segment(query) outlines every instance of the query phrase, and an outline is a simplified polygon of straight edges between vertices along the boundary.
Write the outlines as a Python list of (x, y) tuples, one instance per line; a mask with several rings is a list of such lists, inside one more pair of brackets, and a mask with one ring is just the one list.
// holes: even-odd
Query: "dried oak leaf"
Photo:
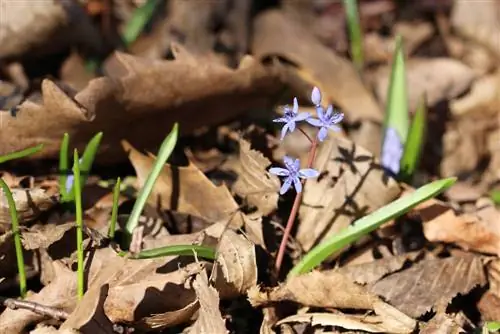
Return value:
[(372, 155), (364, 149), (345, 138), (337, 137), (330, 137), (319, 147), (313, 167), (321, 173), (318, 178), (309, 180), (304, 188), (303, 199), (299, 214), (301, 222), (298, 228), (296, 237), (306, 252), (316, 244), (336, 233), (367, 213), (379, 208), (395, 199), (400, 192), (400, 188), (397, 182), (385, 174), (383, 170)]
[(486, 264), (486, 270), (488, 278), (489, 288), (479, 301), (477, 306), (481, 314), (483, 319), (487, 321), (496, 321), (496, 319), (500, 319), (500, 260), (496, 259)]
[(429, 322), (422, 327), (420, 334), (461, 334), (466, 332), (456, 320), (451, 316), (443, 312), (438, 312)]
[(272, 163), (260, 152), (250, 148), (250, 143), (244, 140), (240, 140), (240, 151), (239, 155), (240, 167), (240, 172), (237, 180), (233, 186), (234, 192), (243, 198), (247, 200), (249, 204), (255, 206), (262, 216), (267, 216), (277, 208), (278, 200), (279, 196), (278, 193), (280, 186), (280, 182), (278, 177), (270, 173), (266, 169)]
[(434, 308), (436, 304), (444, 301), (448, 303), (458, 294), (466, 294), (475, 287), (487, 284), (481, 257), (469, 254), (442, 259), (424, 260), (403, 271), (388, 276), (369, 286), (369, 291), (383, 297), (392, 305), (411, 317), (418, 317)]
[[(160, 209), (165, 210), (174, 210), (179, 212), (191, 214), (203, 218), (210, 222), (219, 222), (231, 219), (231, 226), (238, 227), (243, 226), (239, 215), (235, 215), (238, 209), (238, 205), (225, 185), (215, 186), (194, 164), (190, 163), (187, 167), (180, 167), (167, 164), (164, 166), (158, 178), (148, 199), (149, 203), (154, 207), (160, 205)], [(132, 147), (129, 143), (124, 141), (122, 144), (124, 148), (128, 153), (129, 158), (136, 172), (138, 187), (142, 187), (145, 183), (148, 176), (155, 162), (155, 157), (144, 155)]]
[(351, 62), (335, 54), (332, 50), (321, 44), (319, 40), (303, 26), (279, 10), (269, 10), (259, 13), (254, 22), (254, 35), (252, 47), (253, 53), (260, 59), (276, 56), (282, 57), (297, 65), (302, 72), (306, 72), (312, 81), (318, 84), (322, 91), (325, 102), (334, 103), (342, 108), (350, 121), (368, 120), (377, 121), (382, 121), (383, 115), (373, 96), (363, 84), (356, 70)]
[[(422, 96), (426, 96), (428, 106), (432, 106), (441, 101), (453, 99), (466, 91), (471, 85), (475, 77), (473, 70), (459, 61), (448, 58), (440, 58), (426, 59), (412, 58), (406, 63), (407, 79), (407, 86), (411, 87), (408, 98), (409, 110), (415, 111)], [(386, 66), (378, 69), (375, 85), (375, 90), (383, 106), (387, 104), (387, 98), (388, 87), (390, 80), (391, 66)]]
[(65, 233), (75, 227), (75, 222), (68, 222), (70, 223), (54, 224), (37, 224), (31, 227), (27, 231), (23, 231), (22, 236), (22, 243), (24, 248), (28, 250), (43, 248), (47, 248), (55, 242), (59, 240), (63, 237)]
[(353, 282), (349, 279), (341, 274), (333, 272), (328, 274), (316, 271), (307, 274), (291, 277), (285, 282), (274, 288), (268, 289), (262, 289), (256, 286), (251, 288), (248, 292), (248, 299), (253, 306), (264, 306), (283, 301), (290, 301), (313, 307), (358, 309), (361, 310), (373, 310), (385, 321), (394, 325), (397, 323), (405, 326), (404, 334), (410, 332), (415, 328), (416, 322), (396, 309), (380, 300), (377, 296), (369, 292), (366, 288)]
[(126, 158), (119, 141), (126, 139), (134, 143), (140, 149), (152, 148), (161, 143), (174, 122), (179, 122), (181, 131), (189, 132), (201, 126), (208, 126), (237, 116), (241, 112), (267, 104), (281, 87), (277, 74), (249, 57), (244, 57), (238, 68), (234, 70), (220, 64), (195, 58), (179, 46), (173, 46), (175, 60), (155, 61), (136, 57), (117, 52), (111, 57), (106, 66), (108, 76), (91, 80), (87, 86), (73, 97), (68, 96), (53, 82), (47, 79), (42, 82), (43, 104), (27, 101), (20, 105), (16, 118), (10, 117), (8, 112), (0, 112), (3, 124), (0, 134), (0, 155), (41, 143), (45, 144), (43, 151), (31, 159), (58, 157), (62, 135), (67, 131), (73, 145), (82, 151), (89, 139), (99, 131), (103, 131), (104, 135), (99, 154), (102, 163), (120, 160)]

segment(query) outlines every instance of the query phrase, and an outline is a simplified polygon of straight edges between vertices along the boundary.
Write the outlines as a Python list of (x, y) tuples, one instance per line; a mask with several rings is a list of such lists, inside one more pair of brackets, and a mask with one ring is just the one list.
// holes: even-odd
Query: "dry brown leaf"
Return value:
[[(37, 293), (33, 293), (28, 295), (24, 300), (35, 302), (47, 306), (61, 309), (70, 313), (77, 302), (76, 295), (76, 274), (59, 261), (54, 261), (52, 265), (54, 272), (53, 281)], [(14, 309), (6, 309), (0, 315), (0, 327), (3, 333), (20, 333), (29, 325), (43, 320), (45, 316), (34, 313), (28, 310), (22, 309), (12, 310)]]
[[(468, 89), (472, 83), (475, 76), (473, 72), (470, 68), (458, 61), (448, 58), (436, 58), (430, 59), (412, 58), (406, 62), (409, 111), (415, 111), (421, 98), (425, 94), (428, 106), (433, 106), (438, 102), (445, 100), (450, 100), (460, 95)], [(391, 66), (386, 66), (380, 68), (377, 72), (377, 76), (375, 86), (375, 90), (382, 104), (386, 106), (387, 100), (387, 95), (390, 78)]]
[(305, 186), (302, 204), (300, 210), (300, 222), (296, 238), (307, 252), (311, 247), (348, 226), (351, 222), (372, 211), (379, 208), (395, 199), (400, 192), (397, 182), (385, 174), (383, 170), (371, 154), (361, 147), (344, 138), (338, 137), (329, 137), (318, 149), (317, 156), (313, 167), (321, 173), (318, 178), (309, 180)]
[(383, 115), (374, 98), (363, 84), (351, 62), (337, 55), (330, 49), (326, 47), (298, 22), (278, 10), (267, 10), (259, 14), (254, 22), (253, 53), (260, 59), (276, 56), (283, 57), (297, 65), (302, 72), (307, 72), (311, 80), (321, 88), (325, 102), (334, 103), (342, 108), (348, 120), (353, 121), (365, 120), (382, 121)]
[(307, 323), (314, 327), (321, 326), (325, 327), (330, 326), (339, 327), (350, 330), (357, 330), (374, 333), (411, 333), (415, 328), (404, 324), (395, 324), (390, 322), (386, 322), (384, 318), (380, 316), (371, 316), (367, 315), (363, 316), (358, 316), (339, 313), (334, 314), (330, 313), (305, 313), (303, 314), (298, 314), (287, 317), (277, 322), (277, 325), (288, 323), (298, 322)]
[[(21, 224), (36, 219), (41, 212), (49, 209), (57, 203), (57, 198), (50, 196), (46, 190), (39, 188), (26, 189), (14, 188), (11, 190), (18, 214), (18, 219)], [(10, 215), (8, 202), (3, 191), (0, 191), (0, 230), (4, 230), (10, 228)]]
[(28, 333), (33, 334), (79, 334), (79, 332), (74, 330), (59, 330), (56, 328), (51, 326), (39, 325), (33, 330)]
[(488, 278), (489, 288), (479, 301), (477, 306), (482, 316), (485, 321), (497, 321), (497, 319), (500, 319), (500, 260), (496, 259), (489, 262), (486, 266), (486, 270)]
[(423, 326), (422, 331), (421, 329), (420, 334), (461, 334), (465, 332), (465, 331), (457, 322), (454, 318), (448, 315), (443, 312), (438, 312), (438, 314), (431, 319), (427, 324)]
[(248, 292), (248, 299), (253, 306), (264, 306), (283, 301), (290, 301), (313, 307), (363, 309), (374, 310), (380, 317), (394, 325), (405, 325), (404, 333), (409, 332), (415, 328), (416, 322), (401, 312), (380, 300), (376, 295), (370, 293), (363, 287), (353, 282), (341, 274), (334, 272), (327, 274), (316, 271), (306, 274), (292, 277), (277, 287), (269, 289), (262, 289), (258, 287), (251, 288)]
[(140, 149), (152, 148), (160, 143), (174, 122), (179, 122), (181, 131), (189, 132), (201, 126), (207, 126), (235, 117), (243, 111), (267, 104), (281, 87), (276, 74), (249, 57), (243, 58), (238, 69), (234, 70), (222, 65), (195, 58), (179, 46), (173, 48), (176, 59), (172, 61), (152, 61), (116, 52), (106, 65), (106, 72), (109, 76), (91, 80), (86, 88), (79, 92), (72, 98), (66, 94), (51, 81), (45, 79), (42, 84), (43, 104), (27, 101), (20, 105), (16, 118), (11, 117), (5, 112), (0, 112), (3, 127), (0, 133), (0, 155), (41, 143), (45, 144), (43, 152), (30, 158), (57, 157), (64, 132), (69, 132), (72, 145), (82, 150), (90, 138), (99, 130), (105, 133), (99, 154), (102, 162), (110, 162), (126, 158), (119, 141), (126, 138)]
[(24, 249), (30, 250), (42, 248), (47, 248), (55, 242), (61, 239), (65, 233), (76, 226), (74, 222), (69, 222), (71, 223), (55, 224), (35, 225), (28, 230), (22, 232), (22, 242)]
[(228, 332), (225, 325), (225, 322), (219, 309), (219, 295), (216, 289), (209, 285), (207, 274), (203, 271), (197, 275), (193, 283), (193, 287), (195, 291), (200, 307), (198, 318), (190, 329), (190, 333), (223, 334), (229, 333)]
[[(242, 226), (240, 216), (234, 214), (238, 210), (238, 206), (228, 189), (225, 185), (215, 186), (194, 164), (190, 163), (187, 167), (179, 167), (167, 164), (163, 168), (158, 178), (148, 199), (149, 203), (154, 207), (160, 205), (160, 209), (165, 210), (173, 210), (194, 215), (202, 218), (210, 222), (226, 221), (231, 220), (231, 226), (238, 227)], [(138, 187), (142, 187), (145, 183), (147, 178), (150, 173), (155, 162), (155, 158), (150, 156), (144, 155), (134, 149), (128, 142), (122, 142), (124, 149), (128, 152), (129, 158), (136, 172), (137, 176)], [(230, 219), (234, 216), (235, 219)]]
[(486, 278), (484, 274), (482, 262), (480, 257), (464, 253), (463, 256), (458, 256), (442, 259), (424, 260), (403, 271), (390, 275), (371, 285), (369, 289), (372, 293), (377, 294), (383, 297), (392, 305), (411, 317), (418, 317), (430, 310), (442, 301), (449, 302), (458, 294), (466, 294), (475, 287), (486, 285)]
[(500, 7), (496, 1), (482, 1), (477, 3), (466, 0), (455, 0), (451, 17), (452, 25), (460, 34), (481, 44), (487, 47), (500, 58), (500, 44), (497, 37), (500, 36), (500, 27), (499, 23), (500, 15)]
[(242, 139), (240, 142), (240, 149), (239, 158), (241, 171), (236, 182), (233, 186), (234, 192), (243, 198), (247, 200), (249, 204), (256, 207), (262, 216), (266, 216), (276, 210), (279, 196), (278, 193), (280, 186), (280, 182), (278, 177), (268, 172), (267, 169), (271, 163), (261, 152), (251, 149), (250, 143)]
[(495, 109), (498, 113), (498, 106), (500, 102), (499, 94), (500, 90), (500, 71), (497, 73), (479, 78), (478, 80), (474, 82), (469, 93), (450, 102), (450, 109), (453, 115), (456, 116), (462, 115), (469, 112), (473, 112), (482, 108)]

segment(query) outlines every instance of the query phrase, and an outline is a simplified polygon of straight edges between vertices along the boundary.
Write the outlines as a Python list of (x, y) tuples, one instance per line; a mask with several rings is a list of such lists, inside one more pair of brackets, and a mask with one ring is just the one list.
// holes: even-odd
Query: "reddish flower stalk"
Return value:
[[(285, 229), (276, 258), (275, 265), (276, 273), (279, 274), (284, 256), (286, 250), (286, 246), (292, 230), (301, 202), (302, 198), (302, 192), (296, 193), (296, 194), (292, 209), (289, 217), (287, 221)], [(315, 136), (311, 143), (312, 145), (309, 154), (308, 159), (307, 168), (312, 168), (314, 161), (318, 145), (318, 140), (316, 136)], [(299, 129), (307, 138), (311, 141), (310, 137), (301, 129)], [(306, 180), (302, 180), (302, 184), (304, 184)]]

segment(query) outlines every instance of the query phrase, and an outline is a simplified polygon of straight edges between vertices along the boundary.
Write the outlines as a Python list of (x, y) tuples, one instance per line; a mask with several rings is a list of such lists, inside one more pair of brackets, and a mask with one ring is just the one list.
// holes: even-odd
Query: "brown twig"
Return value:
[(1, 303), (6, 307), (14, 310), (19, 309), (23, 309), (28, 310), (37, 314), (59, 320), (65, 320), (69, 317), (69, 313), (59, 309), (34, 302), (22, 300), (11, 298), (0, 297)]

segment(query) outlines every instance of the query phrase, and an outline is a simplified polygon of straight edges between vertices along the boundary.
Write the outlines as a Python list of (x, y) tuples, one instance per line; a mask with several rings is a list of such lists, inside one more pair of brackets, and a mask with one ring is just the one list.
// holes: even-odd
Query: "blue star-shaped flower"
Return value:
[(313, 178), (318, 176), (319, 172), (313, 169), (308, 168), (306, 169), (300, 169), (300, 163), (299, 159), (293, 159), (285, 155), (284, 159), (284, 163), (286, 168), (274, 167), (269, 169), (270, 173), (280, 176), (284, 176), (286, 177), (280, 190), (280, 194), (282, 195), (288, 191), (293, 181), (296, 192), (299, 193), (302, 191), (302, 184), (300, 179)]
[(323, 107), (319, 105), (316, 105), (316, 109), (318, 118), (311, 118), (305, 119), (308, 123), (316, 127), (320, 128), (317, 136), (319, 141), (321, 142), (325, 140), (327, 136), (329, 129), (335, 131), (340, 131), (340, 128), (336, 125), (342, 121), (344, 114), (339, 112), (333, 112), (333, 106), (331, 105), (328, 106), (326, 112), (325, 112)]
[(285, 106), (284, 111), (284, 117), (272, 120), (274, 121), (272, 122), (285, 123), (281, 131), (281, 139), (282, 141), (287, 132), (293, 132), (296, 127), (296, 122), (307, 120), (311, 115), (308, 113), (298, 113), (298, 103), (297, 98), (294, 98), (293, 108), (288, 107), (290, 106)]
[(395, 175), (399, 174), (400, 168), (400, 161), (402, 157), (403, 153), (403, 144), (401, 139), (398, 133), (394, 128), (388, 127), (386, 131), (382, 147), (381, 160), (382, 166), (390, 171)]

